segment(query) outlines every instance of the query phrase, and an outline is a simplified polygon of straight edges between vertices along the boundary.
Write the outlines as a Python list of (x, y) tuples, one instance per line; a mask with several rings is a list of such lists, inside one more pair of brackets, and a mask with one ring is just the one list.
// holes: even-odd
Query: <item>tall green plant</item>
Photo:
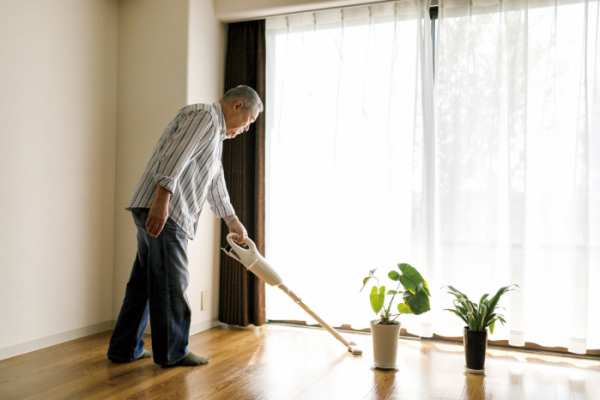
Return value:
[[(371, 306), (374, 312), (378, 315), (382, 310), (381, 319), (381, 324), (386, 325), (394, 323), (397, 317), (402, 314), (413, 314), (418, 315), (430, 310), (430, 306), (429, 297), (431, 296), (427, 283), (418, 271), (413, 267), (406, 263), (398, 264), (399, 274), (396, 270), (389, 271), (388, 276), (391, 280), (399, 282), (396, 290), (390, 290), (386, 293), (386, 286), (373, 286), (370, 295)], [(398, 314), (393, 314), (391, 309), (395, 296), (401, 294), (403, 302), (397, 305)], [(366, 285), (371, 279), (375, 279), (379, 285), (379, 279), (374, 276), (376, 269), (369, 271), (369, 276), (363, 279), (363, 286), (360, 291), (362, 291)], [(386, 294), (392, 296), (387, 307), (384, 307), (385, 299)], [(400, 291), (400, 285), (404, 287), (405, 291)]]
[(448, 293), (455, 296), (454, 303), (454, 309), (444, 309), (452, 312), (462, 319), (466, 323), (471, 331), (484, 331), (488, 326), (492, 335), (494, 331), (495, 322), (499, 321), (503, 324), (506, 322), (503, 315), (496, 312), (496, 310), (504, 307), (499, 307), (498, 304), (501, 296), (507, 292), (516, 289), (511, 289), (512, 286), (519, 286), (515, 284), (500, 288), (496, 294), (491, 299), (488, 294), (484, 294), (478, 303), (473, 302), (463, 293), (451, 286), (446, 286), (451, 290)]

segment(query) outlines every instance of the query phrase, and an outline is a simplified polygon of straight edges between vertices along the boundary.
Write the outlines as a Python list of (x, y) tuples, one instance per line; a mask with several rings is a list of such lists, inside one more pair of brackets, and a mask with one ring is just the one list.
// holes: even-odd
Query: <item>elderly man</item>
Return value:
[[(185, 293), (188, 283), (187, 240), (193, 239), (201, 211), (206, 198), (217, 217), (223, 218), (231, 232), (236, 233), (239, 243), (247, 237), (246, 230), (236, 216), (230, 201), (223, 175), (221, 157), (223, 140), (245, 132), (263, 110), (263, 105), (257, 93), (248, 86), (239, 86), (228, 91), (221, 100), (212, 104), (195, 104), (184, 107), (169, 124), (154, 149), (149, 162), (136, 187), (127, 209), (132, 212), (137, 229), (137, 253), (121, 310), (107, 352), (108, 358), (115, 362), (128, 362), (153, 356), (155, 363), (164, 366), (180, 365), (191, 366), (207, 364), (211, 359), (191, 353), (187, 347), (191, 317), (191, 310)], [(148, 321), (149, 313), (152, 335), (152, 351), (145, 350), (142, 336)]]

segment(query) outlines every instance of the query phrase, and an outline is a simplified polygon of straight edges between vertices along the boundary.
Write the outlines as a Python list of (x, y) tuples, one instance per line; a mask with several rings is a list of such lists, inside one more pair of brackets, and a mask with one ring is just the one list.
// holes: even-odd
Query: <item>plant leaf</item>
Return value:
[(407, 304), (410, 309), (415, 315), (419, 315), (430, 310), (430, 306), (429, 297), (425, 291), (426, 290), (422, 290), (415, 294), (414, 294), (407, 290), (403, 294), (403, 301)]
[(495, 322), (492, 322), (489, 327), (490, 327), (490, 335), (493, 334), (495, 325)]
[(468, 308), (462, 305), (455, 304), (456, 309), (460, 311), (463, 315), (465, 315), (469, 312)]
[(380, 287), (378, 291), (376, 286), (373, 286), (371, 292), (370, 296), (370, 300), (373, 311), (374, 311), (377, 315), (383, 306), (385, 298), (385, 286)]
[(391, 280), (398, 281), (400, 280), (400, 274), (398, 272), (394, 271), (390, 271), (388, 274), (388, 276)]
[(477, 329), (476, 322), (474, 317), (471, 312), (470, 314), (469, 312), (468, 321), (468, 325), (470, 330), (476, 331)]
[(368, 276), (370, 277), (365, 277), (363, 280), (363, 285), (360, 290), (359, 292), (363, 292), (362, 291), (368, 282), (372, 277), (373, 276)]
[(455, 310), (451, 309), (443, 309), (452, 312), (462, 319), (464, 322), (468, 324), (468, 322), (465, 316), (459, 312)]
[(519, 287), (516, 285), (511, 285), (500, 288), (498, 291), (491, 299), (489, 299), (488, 311), (491, 315), (486, 318), (485, 324), (486, 326), (491, 323), (495, 315), (494, 313), (497, 307), (498, 307), (498, 303), (501, 296), (509, 291), (510, 291), (515, 289), (511, 289), (511, 286), (515, 286)]
[(399, 312), (405, 314), (414, 314), (408, 306), (404, 303), (399, 303), (397, 307)]
[(482, 331), (484, 330), (486, 325), (484, 325), (485, 319), (487, 313), (487, 309), (485, 305), (484, 304), (480, 310), (480, 314), (479, 319), (480, 320), (479, 325), (479, 330)]
[[(482, 308), (480, 307), (484, 304), (484, 300), (489, 296), (488, 294), (484, 294), (481, 298), (479, 302), (479, 307)], [(486, 306), (488, 305), (487, 303)]]
[(464, 297), (461, 297), (461, 298), (457, 300), (461, 303), (466, 310), (472, 313), (474, 311), (473, 304), (472, 302)]
[(394, 290), (389, 290), (387, 293), (387, 295), (394, 295), (398, 293), (399, 292), (397, 292)]
[(459, 291), (452, 286), (447, 286), (451, 291), (457, 294), (462, 295), (460, 296), (467, 298), (468, 300), (468, 297), (463, 293)]
[(488, 308), (493, 312), (495, 309), (499, 301), (500, 297), (504, 294), (509, 291), (513, 290), (515, 289), (511, 289), (511, 286), (517, 286), (518, 288), (518, 285), (511, 285), (500, 288), (496, 294), (491, 298), (490, 303)]
[(421, 292), (419, 291), (423, 290), (423, 283), (419, 283), (421, 284), (418, 284), (416, 289), (416, 293)]
[(427, 296), (431, 296), (427, 283), (418, 271), (413, 267), (408, 264), (402, 263), (404, 264), (397, 264), (402, 273), (400, 280), (405, 289), (409, 291), (415, 295), (417, 287), (421, 282), (423, 285), (423, 289), (427, 295)]

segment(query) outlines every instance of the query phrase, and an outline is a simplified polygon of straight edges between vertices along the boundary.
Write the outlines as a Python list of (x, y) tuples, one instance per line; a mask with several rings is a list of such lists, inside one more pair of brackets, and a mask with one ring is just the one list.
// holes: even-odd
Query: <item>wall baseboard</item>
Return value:
[(221, 324), (218, 320), (217, 318), (213, 318), (213, 319), (201, 322), (190, 327), (190, 336), (199, 333), (217, 326)]
[[(6, 359), (48, 347), (108, 330), (113, 329), (116, 321), (112, 320), (108, 320), (100, 323), (49, 336), (31, 341), (10, 346), (4, 348), (0, 348), (0, 360)], [(190, 327), (190, 336), (212, 328), (220, 324), (217, 317), (194, 325)], [(145, 332), (150, 334), (150, 325), (148, 325)]]
[[(189, 335), (191, 336), (193, 335), (212, 328), (216, 326), (220, 325), (220, 323), (217, 318), (212, 318), (214, 319), (207, 320), (191, 326)], [(150, 323), (149, 322), (145, 330), (145, 333), (150, 334), (151, 334), (151, 332)]]
[(114, 328), (115, 320), (109, 320), (103, 322), (80, 328), (34, 340), (3, 348), (0, 349), (0, 360), (6, 359), (65, 342), (87, 336)]

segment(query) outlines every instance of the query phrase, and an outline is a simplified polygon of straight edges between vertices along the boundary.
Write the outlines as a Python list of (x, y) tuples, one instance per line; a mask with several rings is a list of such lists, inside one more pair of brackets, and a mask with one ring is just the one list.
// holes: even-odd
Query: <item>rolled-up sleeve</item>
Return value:
[(158, 162), (156, 173), (153, 178), (154, 182), (173, 193), (177, 186), (178, 180), (182, 172), (188, 164), (191, 157), (201, 144), (205, 136), (210, 134), (213, 130), (213, 120), (209, 112), (201, 111), (189, 113), (180, 113), (176, 118), (174, 122), (167, 127), (171, 131), (159, 151)]
[(220, 162), (219, 168), (212, 181), (209, 188), (208, 200), (212, 211), (217, 217), (222, 218), (235, 214), (235, 211), (231, 203), (224, 178), (223, 168)]

